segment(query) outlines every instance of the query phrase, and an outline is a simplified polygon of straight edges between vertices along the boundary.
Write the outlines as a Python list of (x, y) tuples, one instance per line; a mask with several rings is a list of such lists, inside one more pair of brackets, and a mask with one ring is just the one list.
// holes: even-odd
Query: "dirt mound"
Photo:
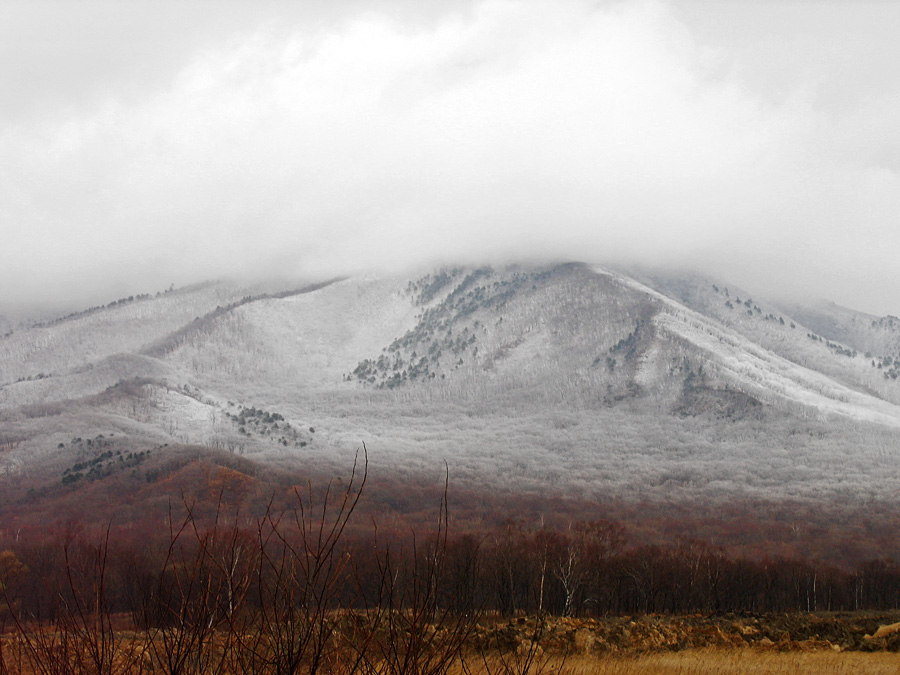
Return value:
[(522, 650), (536, 646), (542, 650), (574, 654), (613, 652), (642, 652), (713, 647), (729, 649), (744, 648), (781, 651), (855, 650), (874, 651), (883, 650), (900, 651), (900, 624), (894, 629), (900, 615), (846, 613), (840, 614), (699, 615), (683, 616), (651, 615), (586, 619), (563, 617), (519, 617), (490, 624), (482, 622), (473, 633), (473, 644), (479, 649)]

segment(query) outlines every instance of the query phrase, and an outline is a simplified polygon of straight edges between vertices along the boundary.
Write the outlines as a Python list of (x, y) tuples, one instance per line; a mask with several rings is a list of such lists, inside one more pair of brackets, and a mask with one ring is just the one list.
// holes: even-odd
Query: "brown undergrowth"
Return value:
[[(769, 644), (766, 638), (739, 645), (720, 637), (718, 646), (690, 646), (677, 651), (639, 646), (610, 650), (590, 641), (584, 626), (573, 630), (567, 621), (535, 637), (535, 632), (502, 630), (511, 640), (485, 642), (483, 636), (493, 629), (480, 625), (472, 639), (456, 655), (445, 652), (446, 643), (433, 642), (425, 651), (408, 651), (408, 641), (393, 646), (380, 641), (389, 636), (388, 630), (367, 647), (346, 642), (316, 666), (310, 659), (298, 662), (295, 668), (275, 669), (260, 660), (253, 664), (252, 654), (260, 658), (258, 634), (249, 638), (255, 649), (238, 654), (249, 647), (239, 638), (220, 633), (211, 637), (208, 654), (216, 656), (203, 663), (160, 659), (164, 645), (153, 645), (145, 632), (117, 631), (106, 660), (94, 662), (86, 646), (61, 634), (4, 635), (0, 641), (0, 672), (4, 675), (32, 675), (101, 672), (142, 675), (146, 673), (217, 673), (221, 675), (280, 672), (289, 673), (322, 672), (337, 675), (388, 675), (430, 673), (449, 675), (675, 675), (793, 673), (849, 674), (854, 673), (897, 673), (897, 654), (883, 651), (843, 651), (827, 641), (785, 641)], [(694, 634), (716, 635), (720, 629), (711, 622), (705, 628), (696, 624)], [(335, 641), (336, 646), (345, 637), (360, 634), (356, 628)], [(406, 661), (387, 657), (388, 653), (406, 655)], [(28, 645), (28, 640), (40, 640), (37, 650)], [(361, 658), (361, 648), (373, 651)], [(671, 617), (672, 625), (679, 625), (679, 619)]]

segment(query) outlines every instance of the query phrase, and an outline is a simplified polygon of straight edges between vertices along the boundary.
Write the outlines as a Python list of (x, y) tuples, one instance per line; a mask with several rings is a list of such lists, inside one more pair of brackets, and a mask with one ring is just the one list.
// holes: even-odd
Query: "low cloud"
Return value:
[(795, 289), (876, 311), (900, 313), (895, 254), (900, 245), (896, 115), (900, 101), (891, 91), (837, 114), (821, 107), (810, 89), (799, 85), (776, 97), (752, 87), (722, 50), (700, 42), (680, 14), (667, 4), (514, 3), (491, 0), (411, 19), (407, 13), (355, 11), (323, 23), (260, 24), (193, 52), (163, 85), (156, 79), (138, 96), (108, 96), (89, 104), (7, 125), (0, 133), (0, 206), (5, 243), (0, 252), (0, 301), (99, 298), (231, 274), (326, 275), (364, 270), (395, 270), (430, 262), (557, 258), (695, 266), (762, 291)]

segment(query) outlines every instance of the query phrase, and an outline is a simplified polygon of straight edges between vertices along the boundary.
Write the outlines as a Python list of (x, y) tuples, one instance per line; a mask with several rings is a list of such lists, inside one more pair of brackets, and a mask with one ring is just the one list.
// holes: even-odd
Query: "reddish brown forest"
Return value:
[[(431, 560), (429, 584), (435, 607), (588, 616), (631, 613), (891, 609), (900, 607), (900, 565), (880, 553), (896, 521), (852, 523), (852, 515), (820, 509), (818, 522), (810, 520), (812, 511), (786, 505), (757, 505), (738, 514), (693, 512), (672, 505), (632, 507), (551, 497), (486, 495), (458, 490), (437, 481), (400, 485), (367, 473), (362, 465), (344, 479), (286, 473), (263, 475), (258, 467), (235, 456), (185, 454), (148, 468), (130, 487), (121, 480), (44, 487), (41, 496), (27, 489), (7, 499), (0, 541), (0, 573), (5, 611), (33, 618), (50, 618), (60, 611), (61, 600), (101, 583), (109, 611), (151, 622), (202, 590), (205, 604), (264, 607), (266, 583), (280, 584), (281, 566), (303, 554), (323, 555), (321, 535), (314, 542), (311, 527), (329, 524), (327, 559), (333, 567), (327, 607), (367, 607), (378, 597), (389, 571), (397, 592), (415, 592), (403, 587), (404, 579), (419, 579), (416, 573), (398, 574)], [(818, 546), (799, 547), (811, 536), (818, 538)], [(162, 589), (177, 589), (178, 597), (163, 597)], [(829, 515), (837, 520), (830, 531), (824, 521)]]

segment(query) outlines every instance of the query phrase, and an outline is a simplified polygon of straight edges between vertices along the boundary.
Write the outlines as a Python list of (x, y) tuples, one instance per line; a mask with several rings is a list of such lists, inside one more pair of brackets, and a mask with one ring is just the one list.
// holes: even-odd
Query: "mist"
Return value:
[(0, 305), (87, 303), (230, 275), (310, 278), (359, 273), (400, 271), (431, 264), (571, 259), (699, 269), (755, 291), (832, 300), (874, 313), (900, 314), (900, 278), (895, 259), (900, 246), (900, 130), (900, 86), (889, 72), (900, 56), (888, 29), (900, 16), (887, 4), (729, 3), (713, 10), (706, 2), (482, 2), (346, 4), (339, 12), (320, 2), (298, 8), (273, 3), (254, 13), (245, 5), (168, 5), (145, 25), (98, 2), (61, 46), (45, 48), (66, 11), (65, 4), (46, 3), (33, 13), (12, 2), (2, 23), (24, 35), (7, 46), (0, 82), (15, 83), (19, 96), (0, 111)]

